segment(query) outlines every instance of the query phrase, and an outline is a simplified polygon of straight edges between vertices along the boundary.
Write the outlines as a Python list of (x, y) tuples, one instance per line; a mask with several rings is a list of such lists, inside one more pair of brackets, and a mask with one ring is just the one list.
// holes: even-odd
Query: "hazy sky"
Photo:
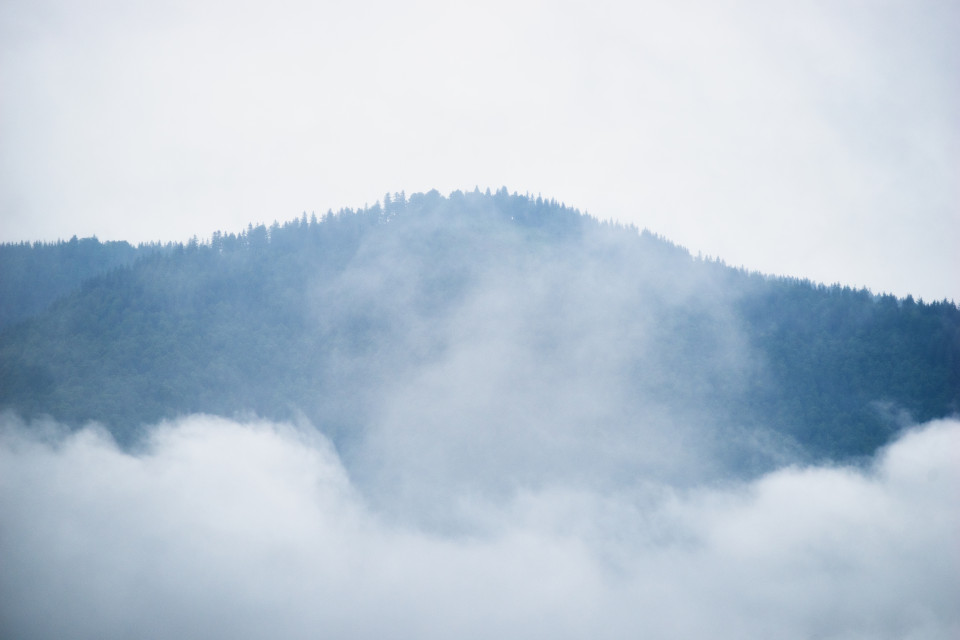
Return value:
[(305, 2), (70, 0), (9, 0), (0, 6), (0, 240), (66, 239), (73, 234), (131, 241), (181, 239), (312, 212), (371, 204), (387, 192), (500, 187), (556, 198), (599, 217), (632, 222), (732, 264), (934, 299), (960, 299), (960, 82), (960, 3), (954, 0), (852, 1), (523, 2)]

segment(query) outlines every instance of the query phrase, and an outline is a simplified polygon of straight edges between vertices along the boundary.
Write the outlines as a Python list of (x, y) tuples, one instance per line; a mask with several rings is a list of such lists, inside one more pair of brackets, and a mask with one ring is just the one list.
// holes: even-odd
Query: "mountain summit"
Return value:
[[(103, 423), (121, 443), (136, 443), (141, 425), (192, 413), (307, 421), (329, 436), (346, 457), (375, 455), (377, 447), (430, 447), (431, 439), (452, 438), (468, 449), (476, 441), (499, 438), (512, 444), (502, 461), (506, 481), (558, 472), (573, 455), (594, 459), (598, 476), (630, 474), (658, 462), (660, 450), (711, 451), (710, 460), (747, 471), (768, 468), (784, 457), (843, 459), (873, 453), (910, 421), (945, 416), (960, 409), (960, 311), (948, 301), (933, 303), (750, 273), (698, 258), (648, 232), (597, 220), (556, 202), (501, 191), (494, 193), (396, 194), (371, 207), (215, 235), (208, 241), (134, 249), (88, 242), (88, 262), (102, 246), (102, 271), (42, 310), (4, 329), (0, 337), (0, 404), (25, 416), (49, 415), (68, 424)], [(3, 245), (4, 264), (47, 256), (46, 272), (61, 270), (70, 256), (44, 246)], [(5, 292), (29, 287), (24, 268), (4, 272)]]

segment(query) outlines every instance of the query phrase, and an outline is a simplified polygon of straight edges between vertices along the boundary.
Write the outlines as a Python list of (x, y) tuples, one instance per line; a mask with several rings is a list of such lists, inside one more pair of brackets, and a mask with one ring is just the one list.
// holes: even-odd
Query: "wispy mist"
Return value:
[[(955, 501), (960, 489), (960, 422), (940, 421), (908, 433), (865, 468), (786, 468), (747, 482), (679, 487), (652, 476), (643, 489), (603, 492), (552, 481), (510, 493), (483, 491), (500, 483), (496, 469), (476, 481), (477, 492), (459, 492), (460, 508), (475, 515), (471, 526), (443, 533), (397, 522), (365, 497), (369, 488), (349, 477), (330, 444), (312, 428), (196, 416), (156, 426), (139, 454), (124, 453), (94, 427), (71, 433), (23, 425), (7, 415), (0, 439), (0, 563), (0, 623), (9, 637), (273, 638), (280, 637), (622, 637), (626, 635), (732, 638), (954, 638), (960, 626), (955, 604), (960, 596), (960, 512)], [(457, 481), (457, 470), (433, 470), (434, 482)]]
[(451, 211), (441, 220), (400, 216), (366, 237), (342, 272), (311, 283), (312, 307), (307, 319), (326, 343), (336, 345), (328, 368), (309, 397), (324, 406), (305, 410), (321, 430), (332, 436), (352, 476), (361, 478), (373, 503), (404, 520), (427, 517), (436, 527), (457, 526), (461, 495), (503, 496), (519, 489), (560, 482), (593, 490), (640, 486), (655, 477), (681, 485), (729, 475), (745, 476), (788, 461), (794, 442), (743, 421), (736, 408), (763, 364), (734, 308), (741, 290), (722, 281), (726, 274), (694, 261), (683, 251), (633, 231), (583, 223), (584, 229), (543, 230), (505, 223), (479, 199), (479, 210)]

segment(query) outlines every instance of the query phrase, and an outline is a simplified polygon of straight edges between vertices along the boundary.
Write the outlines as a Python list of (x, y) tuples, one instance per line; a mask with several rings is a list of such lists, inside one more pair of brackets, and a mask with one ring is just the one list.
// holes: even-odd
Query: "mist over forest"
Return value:
[(0, 626), (11, 637), (509, 637), (952, 638), (960, 634), (960, 508), (960, 309), (951, 301), (927, 301), (756, 273), (697, 256), (646, 230), (600, 221), (562, 203), (501, 191), (389, 194), (374, 206), (215, 233), (209, 240), (135, 246), (93, 239), (0, 245)]

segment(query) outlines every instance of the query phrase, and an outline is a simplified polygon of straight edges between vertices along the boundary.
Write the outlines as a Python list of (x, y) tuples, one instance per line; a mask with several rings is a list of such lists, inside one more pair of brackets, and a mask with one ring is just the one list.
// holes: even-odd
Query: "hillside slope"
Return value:
[(749, 273), (700, 259), (648, 233), (600, 222), (554, 202), (499, 192), (495, 194), (434, 192), (386, 200), (383, 206), (258, 227), (151, 254), (94, 278), (39, 315), (0, 334), (0, 404), (26, 416), (47, 414), (66, 423), (103, 422), (121, 442), (135, 443), (141, 425), (193, 412), (310, 420), (348, 454), (358, 442), (381, 438), (386, 446), (424, 446), (453, 432), (487, 438), (528, 431), (517, 443), (513, 472), (522, 473), (522, 461), (536, 455), (557, 466), (577, 452), (564, 443), (593, 432), (600, 465), (623, 470), (661, 447), (712, 447), (726, 463), (747, 469), (767, 467), (785, 455), (840, 459), (872, 453), (908, 422), (947, 415), (960, 409), (960, 310), (948, 302), (930, 304)]
[(79, 239), (75, 236), (68, 241), (58, 241), (54, 243), (32, 243), (0, 244), (0, 328), (16, 323), (40, 312), (58, 298), (75, 290), (84, 281), (117, 267), (132, 264), (139, 256), (161, 249), (157, 246), (135, 247), (126, 242), (100, 242), (96, 237)]

